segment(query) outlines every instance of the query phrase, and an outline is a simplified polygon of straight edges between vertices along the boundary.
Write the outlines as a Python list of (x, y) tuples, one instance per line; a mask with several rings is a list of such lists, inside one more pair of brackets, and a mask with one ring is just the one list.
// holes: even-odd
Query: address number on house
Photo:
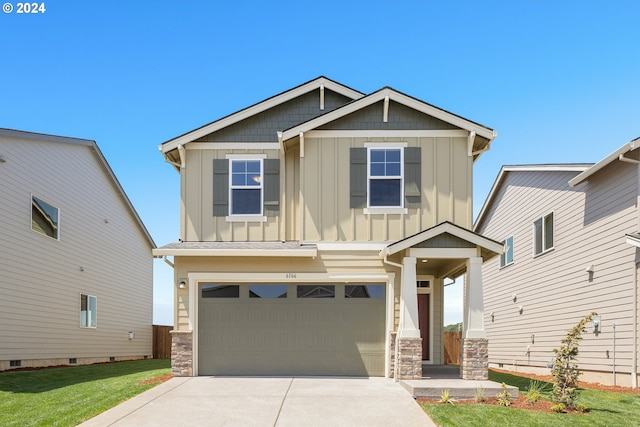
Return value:
[(285, 278), (288, 279), (295, 279), (297, 278), (297, 274), (295, 273), (285, 273)]

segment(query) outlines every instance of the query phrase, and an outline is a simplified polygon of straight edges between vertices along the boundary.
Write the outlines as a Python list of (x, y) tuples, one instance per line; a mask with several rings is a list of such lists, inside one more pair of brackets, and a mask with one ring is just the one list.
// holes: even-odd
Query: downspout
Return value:
[[(398, 382), (398, 368), (399, 362), (398, 358), (399, 346), (399, 338), (398, 334), (401, 329), (402, 325), (402, 315), (399, 320), (399, 324), (396, 332), (396, 336), (394, 348), (394, 377), (393, 375), (394, 382)], [(399, 268), (401, 272), (401, 276), (402, 278), (403, 265), (395, 262), (389, 261), (387, 257), (388, 255), (385, 250), (384, 258), (383, 259), (383, 263)], [(394, 319), (395, 317), (395, 305), (394, 307)]]
[(634, 262), (634, 281), (633, 304), (633, 325), (632, 346), (633, 350), (632, 355), (631, 384), (634, 389), (638, 387), (638, 383), (637, 379), (638, 375), (638, 265)]
[(625, 157), (623, 153), (618, 156), (618, 160), (629, 163), (636, 164), (640, 164), (640, 160), (633, 159)]
[(171, 268), (175, 268), (173, 263), (172, 262), (168, 260), (167, 256), (163, 256), (162, 258), (164, 262), (170, 266)]

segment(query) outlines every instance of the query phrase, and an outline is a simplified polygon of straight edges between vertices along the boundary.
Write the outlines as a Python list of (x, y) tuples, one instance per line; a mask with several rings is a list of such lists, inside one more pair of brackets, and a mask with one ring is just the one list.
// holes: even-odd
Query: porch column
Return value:
[(404, 257), (402, 271), (400, 299), (400, 329), (397, 336), (397, 348), (398, 350), (396, 359), (398, 379), (418, 379), (422, 378), (422, 340), (419, 328), (417, 294), (416, 271), (416, 257)]
[(465, 281), (465, 285), (464, 300), (465, 298), (464, 329), (462, 347), (461, 373), (463, 379), (484, 380), (488, 379), (488, 343), (484, 326), (484, 320), (482, 272), (482, 257), (473, 257), (468, 259), (467, 264), (467, 276)]

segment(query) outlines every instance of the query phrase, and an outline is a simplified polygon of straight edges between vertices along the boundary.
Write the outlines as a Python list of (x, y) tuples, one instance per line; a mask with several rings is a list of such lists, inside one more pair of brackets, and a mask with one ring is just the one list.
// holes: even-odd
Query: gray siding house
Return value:
[(0, 370), (30, 367), (82, 364), (145, 358), (152, 356), (152, 250), (156, 246), (94, 141), (11, 130), (0, 128), (0, 257)]
[(504, 255), (483, 265), (485, 324), (490, 343), (489, 352), (490, 366), (518, 371), (548, 374), (553, 355), (552, 349), (558, 347), (566, 332), (586, 315), (595, 310), (600, 317), (589, 325), (580, 347), (579, 362), (583, 381), (638, 387), (638, 263), (640, 259), (639, 166), (640, 138), (626, 144), (596, 164), (503, 166), (474, 225), (474, 231), (505, 243)]
[(486, 344), (482, 314), (481, 263), (501, 253), (501, 244), (471, 231), (473, 163), (497, 136), (493, 130), (387, 87), (366, 95), (325, 77), (319, 77), (163, 143), (159, 150), (179, 174), (181, 211), (180, 240), (154, 250), (155, 257), (172, 257), (175, 275), (173, 350), (174, 375), (344, 375), (421, 378), (423, 364), (443, 364), (443, 288), (445, 279), (467, 273), (464, 343), (469, 349), (462, 374), (466, 378), (487, 377)]

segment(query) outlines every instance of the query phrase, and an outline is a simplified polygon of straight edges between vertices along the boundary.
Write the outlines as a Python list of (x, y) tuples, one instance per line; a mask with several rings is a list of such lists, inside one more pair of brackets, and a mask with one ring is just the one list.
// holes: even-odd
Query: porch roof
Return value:
[(277, 241), (273, 242), (175, 242), (153, 250), (153, 255), (157, 257), (166, 256), (256, 256), (279, 257), (313, 257), (317, 256), (317, 246), (312, 244), (301, 244), (297, 241)]

